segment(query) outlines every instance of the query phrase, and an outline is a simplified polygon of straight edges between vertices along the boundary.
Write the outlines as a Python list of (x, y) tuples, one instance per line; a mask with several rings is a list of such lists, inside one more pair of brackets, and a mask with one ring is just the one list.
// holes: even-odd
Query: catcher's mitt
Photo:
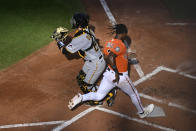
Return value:
[(56, 40), (59, 41), (65, 41), (67, 36), (68, 36), (68, 34), (69, 30), (67, 28), (63, 27), (59, 26), (61, 27), (59, 27), (56, 29), (51, 37), (51, 38)]

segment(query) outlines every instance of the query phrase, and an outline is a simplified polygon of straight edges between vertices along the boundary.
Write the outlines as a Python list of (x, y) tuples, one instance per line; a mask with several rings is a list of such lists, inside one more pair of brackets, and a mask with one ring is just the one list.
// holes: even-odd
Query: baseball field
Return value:
[(52, 40), (48, 37), (53, 33), (54, 29), (61, 25), (63, 25), (70, 29), (69, 20), (74, 12), (79, 12), (84, 10), (82, 3), (78, 0), (66, 0), (66, 2), (63, 0), (42, 0), (44, 1), (36, 0), (22, 0), (18, 1), (12, 0), (2, 0), (0, 6), (0, 17), (2, 18), (0, 22), (0, 28), (1, 32), (0, 41), (0, 69), (5, 68), (13, 64), (29, 55), (47, 44)]
[[(0, 5), (0, 28), (1, 32), (0, 39), (0, 130), (17, 131), (44, 131), (53, 130), (57, 131), (61, 130), (70, 131), (124, 131), (156, 131), (160, 130), (171, 131), (177, 130), (182, 131), (194, 131), (196, 120), (196, 58), (195, 52), (196, 48), (196, 20), (194, 3), (183, 0), (147, 0), (73, 0), (33, 0), (29, 1), (25, 0), (16, 1), (12, 0), (7, 1), (3, 0)], [(102, 106), (90, 106), (82, 105), (72, 111), (67, 108), (68, 102), (80, 90), (77, 84), (76, 77), (83, 64), (83, 59), (75, 59), (71, 61), (65, 58), (57, 48), (55, 42), (49, 38), (56, 27), (63, 25), (70, 29), (69, 21), (74, 12), (84, 11), (90, 15), (90, 23), (96, 27), (95, 34), (99, 38), (102, 45), (108, 40), (112, 38), (107, 28), (114, 22), (126, 24), (129, 30), (129, 35), (132, 39), (131, 49), (136, 51), (137, 57), (140, 62), (141, 69), (138, 69), (145, 74), (141, 77), (134, 66), (131, 67), (131, 77), (140, 95), (142, 102), (146, 105), (153, 103), (156, 108), (152, 115), (144, 119), (140, 119), (136, 114), (136, 110), (129, 98), (119, 90), (116, 98), (115, 103), (112, 107)]]

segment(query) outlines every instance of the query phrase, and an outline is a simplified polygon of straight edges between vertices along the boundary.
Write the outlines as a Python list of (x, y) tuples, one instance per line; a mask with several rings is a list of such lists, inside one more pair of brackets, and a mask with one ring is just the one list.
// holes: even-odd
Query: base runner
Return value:
[(113, 27), (113, 31), (114, 31), (116, 35), (115, 38), (107, 42), (104, 47), (104, 51), (105, 57), (107, 64), (107, 69), (104, 73), (104, 76), (98, 89), (97, 92), (91, 92), (83, 95), (79, 94), (77, 94), (74, 98), (69, 101), (69, 106), (68, 104), (69, 109), (73, 109), (77, 105), (83, 102), (91, 100), (98, 101), (102, 100), (107, 94), (108, 93), (116, 86), (122, 90), (123, 92), (129, 96), (132, 102), (135, 106), (138, 112), (139, 118), (143, 118), (150, 114), (153, 110), (155, 105), (151, 104), (146, 107), (143, 107), (139, 96), (137, 91), (129, 77), (127, 68), (128, 64), (127, 53), (126, 48), (122, 40), (127, 34), (128, 32), (127, 27), (123, 24), (118, 24)]

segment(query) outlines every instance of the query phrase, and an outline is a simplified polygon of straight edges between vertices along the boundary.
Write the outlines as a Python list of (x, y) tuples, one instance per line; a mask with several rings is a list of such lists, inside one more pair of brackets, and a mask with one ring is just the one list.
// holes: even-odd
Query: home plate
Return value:
[(161, 107), (157, 106), (155, 106), (153, 112), (147, 116), (150, 117), (165, 117), (165, 113), (163, 109)]

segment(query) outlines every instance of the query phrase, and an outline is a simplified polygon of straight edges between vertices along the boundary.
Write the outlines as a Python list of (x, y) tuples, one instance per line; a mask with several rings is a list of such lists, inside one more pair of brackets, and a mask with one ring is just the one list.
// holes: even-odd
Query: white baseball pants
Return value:
[(124, 75), (120, 75), (120, 78), (119, 83), (113, 83), (113, 81), (115, 78), (115, 72), (107, 69), (103, 74), (104, 76), (97, 91), (98, 92), (92, 92), (82, 95), (83, 98), (82, 101), (90, 101), (88, 100), (98, 101), (102, 100), (113, 88), (117, 86), (119, 88), (131, 98), (132, 102), (135, 106), (139, 114), (143, 112), (143, 106), (142, 106), (140, 98), (138, 93), (132, 82), (128, 76), (128, 72), (121, 73)]

